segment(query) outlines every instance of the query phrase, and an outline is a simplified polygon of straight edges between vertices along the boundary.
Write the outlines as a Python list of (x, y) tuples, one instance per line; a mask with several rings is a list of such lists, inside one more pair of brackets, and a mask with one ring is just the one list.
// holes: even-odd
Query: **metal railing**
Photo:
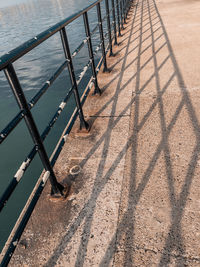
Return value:
[[(131, 2), (130, 0), (110, 0), (111, 4), (111, 9), (109, 5), (109, 0), (105, 0), (106, 15), (102, 19), (102, 9), (101, 2), (104, 0), (98, 0), (82, 10), (65, 19), (16, 48), (10, 52), (0, 57), (0, 71), (4, 71), (6, 77), (18, 104), (20, 111), (0, 133), (0, 145), (4, 141), (20, 122), (23, 118), (24, 119), (34, 143), (34, 147), (21, 165), (0, 199), (0, 212), (4, 207), (18, 184), (37, 153), (38, 153), (43, 164), (45, 171), (44, 175), (40, 177), (34, 189), (12, 232), (2, 252), (0, 260), (3, 267), (7, 265), (14, 251), (20, 237), (48, 178), (51, 184), (51, 196), (57, 198), (65, 196), (68, 189), (58, 182), (54, 173), (53, 167), (72, 127), (77, 116), (79, 116), (80, 122), (80, 129), (84, 128), (89, 131), (89, 126), (84, 117), (82, 106), (91, 87), (91, 82), (94, 86), (94, 94), (101, 95), (101, 91), (98, 85), (97, 74), (102, 64), (104, 72), (108, 71), (106, 55), (108, 51), (113, 57), (113, 38), (115, 46), (117, 43), (117, 35), (121, 37), (121, 30), (123, 28)], [(33, 98), (28, 103), (12, 63), (14, 62), (39, 45), (59, 31), (65, 56), (65, 60), (51, 77), (46, 82)], [(67, 66), (71, 82), (71, 88), (57, 109), (54, 115), (41, 135), (40, 135), (36, 124), (33, 118), (31, 111), (33, 107)], [(63, 110), (72, 94), (74, 95), (76, 106), (72, 116), (67, 125), (65, 132), (56, 147), (56, 148), (50, 160), (44, 147), (43, 142)], [(68, 39), (66, 26), (81, 16), (83, 17), (86, 37), (76, 49), (71, 54)], [(80, 51), (87, 42), (88, 47), (89, 59), (77, 81), (72, 60)], [(91, 67), (92, 75), (81, 98), (78, 90), (78, 86), (89, 67)], [(96, 7), (98, 22), (91, 32), (88, 17), (88, 11)], [(91, 37), (99, 28), (100, 42), (94, 52)], [(102, 54), (97, 67), (95, 65), (94, 56), (101, 48)], [(107, 31), (104, 35), (103, 24), (105, 20), (107, 23)], [(104, 41), (108, 37), (108, 46), (106, 49)], [(111, 15), (113, 20), (111, 24)]]

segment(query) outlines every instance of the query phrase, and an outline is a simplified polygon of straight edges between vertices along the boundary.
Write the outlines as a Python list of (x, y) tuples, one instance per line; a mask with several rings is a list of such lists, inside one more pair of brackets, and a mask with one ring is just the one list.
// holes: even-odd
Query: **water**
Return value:
[[(95, 1), (92, 0), (0, 0), (0, 56), (38, 34), (63, 19), (91, 3)], [(13, 64), (14, 66), (27, 99), (30, 100), (35, 94), (50, 77), (64, 60), (64, 56), (61, 42), (59, 34), (57, 34)], [(31, 150), (33, 143), (24, 122), (21, 122), (0, 147), (0, 179), (1, 183), (0, 190), (1, 195), (21, 164)], [(38, 178), (43, 168), (37, 155), (12, 196), (0, 215), (0, 250), (1, 250), (11, 230)], [(44, 130), (48, 122), (52, 117), (60, 103), (70, 88), (70, 82), (66, 69), (48, 91), (41, 99), (32, 110), (33, 116), (38, 126), (40, 133)], [(5, 77), (3, 72), (0, 72), (0, 132), (19, 110)], [(73, 98), (71, 98), (67, 108), (57, 121), (56, 126), (48, 136), (44, 143), (49, 156), (50, 156), (73, 110), (75, 104)], [(68, 26), (67, 29), (71, 51), (71, 53), (85, 36), (82, 19), (82, 17)], [(88, 59), (86, 46), (74, 61), (76, 73), (79, 73)], [(96, 21), (96, 9), (89, 12), (89, 22)], [(81, 91), (86, 83), (90, 72), (78, 89)], [(93, 39), (93, 45), (98, 42), (97, 34)]]

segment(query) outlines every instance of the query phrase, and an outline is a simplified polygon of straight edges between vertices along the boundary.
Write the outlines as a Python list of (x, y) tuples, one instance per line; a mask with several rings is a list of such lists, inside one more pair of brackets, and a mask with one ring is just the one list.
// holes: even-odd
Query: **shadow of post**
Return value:
[[(151, 177), (161, 153), (163, 153), (171, 210), (171, 225), (167, 234), (164, 247), (160, 249), (159, 262), (160, 267), (169, 265), (172, 256), (176, 258), (176, 266), (184, 266), (185, 262), (185, 248), (182, 233), (181, 222), (184, 210), (190, 190), (191, 185), (200, 150), (200, 126), (193, 106), (177, 62), (165, 28), (157, 7), (155, 0), (138, 0), (137, 4), (134, 9), (130, 30), (124, 38), (128, 40), (128, 46), (119, 48), (126, 51), (125, 56), (111, 67), (114, 67), (122, 61), (122, 66), (120, 71), (106, 86), (104, 90), (118, 78), (118, 81), (115, 93), (96, 113), (94, 117), (98, 117), (109, 104), (112, 104), (112, 109), (107, 128), (104, 133), (92, 148), (81, 163), (82, 168), (102, 143), (103, 144), (102, 157), (99, 163), (92, 193), (90, 198), (84, 206), (80, 213), (62, 239), (45, 266), (55, 266), (58, 259), (63, 249), (73, 236), (82, 222), (85, 220), (82, 236), (77, 254), (75, 267), (80, 267), (84, 265), (90, 235), (90, 231), (97, 199), (112, 174), (124, 156), (129, 153), (130, 169), (125, 170), (121, 196), (121, 205), (119, 209), (119, 216), (117, 230), (106, 250), (104, 256), (101, 260), (99, 266), (104, 267), (109, 266), (114, 258), (114, 266), (136, 266), (134, 257), (135, 213), (138, 203)], [(176, 195), (174, 181), (174, 173), (170, 148), (169, 143), (169, 137), (184, 107), (186, 109), (196, 137), (196, 143), (190, 160), (188, 164), (186, 175), (179, 196)], [(150, 118), (155, 109), (158, 109), (159, 115), (161, 135), (161, 139), (152, 155), (139, 183), (136, 185), (136, 179), (138, 175), (138, 139), (141, 130)], [(112, 130), (131, 106), (131, 117), (129, 138), (126, 144), (117, 156), (108, 171), (103, 175), (109, 147)], [(166, 111), (163, 105), (163, 97), (173, 80), (176, 80), (181, 94), (181, 98), (173, 115), (168, 124), (166, 121)], [(118, 100), (118, 95), (122, 90), (126, 90), (126, 86), (135, 79), (135, 90), (132, 98), (128, 104), (117, 118), (115, 117), (116, 107)], [(152, 81), (155, 81), (156, 96), (149, 108), (142, 118), (139, 119), (141, 96)], [(174, 71), (167, 73), (167, 80), (163, 86), (161, 86), (160, 79), (160, 70), (170, 61)], [(145, 81), (143, 85), (141, 82), (141, 71), (151, 62), (153, 65), (153, 72)], [(124, 85), (120, 85), (125, 72), (131, 64), (136, 64), (136, 70)], [(159, 66), (157, 55), (164, 47), (167, 51), (166, 56)], [(152, 49), (152, 54), (143, 65), (141, 62), (141, 57), (148, 49)], [(127, 58), (137, 48), (137, 56), (127, 65)], [(157, 50), (155, 44), (158, 40), (163, 42)], [(124, 194), (126, 194), (127, 202), (124, 208), (123, 202)], [(135, 41), (138, 41), (131, 51), (129, 48)], [(150, 30), (150, 34), (145, 38), (142, 36)], [(118, 253), (123, 260), (119, 263)], [(151, 42), (143, 49), (146, 42)], [(137, 36), (131, 41), (133, 34)], [(154, 37), (156, 33), (159, 33), (158, 37)], [(134, 31), (136, 25), (138, 29)], [(175, 250), (176, 255), (172, 254)]]

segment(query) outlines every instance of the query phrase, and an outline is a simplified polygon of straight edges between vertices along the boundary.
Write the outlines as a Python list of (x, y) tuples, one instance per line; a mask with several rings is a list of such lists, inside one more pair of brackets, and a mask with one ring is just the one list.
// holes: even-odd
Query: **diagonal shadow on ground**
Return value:
[[(80, 225), (84, 220), (83, 234), (79, 246), (75, 266), (80, 267), (84, 265), (93, 217), (97, 199), (112, 174), (124, 156), (128, 153), (130, 162), (130, 169), (125, 170), (121, 201), (117, 230), (107, 248), (99, 266), (103, 267), (108, 266), (114, 258), (114, 266), (135, 266), (135, 219), (136, 208), (144, 191), (148, 184), (157, 163), (162, 153), (163, 156), (171, 210), (171, 224), (168, 231), (163, 249), (160, 249), (160, 257), (159, 266), (168, 266), (172, 257), (176, 258), (176, 266), (184, 266), (186, 261), (185, 254), (185, 248), (182, 233), (181, 222), (188, 195), (189, 195), (191, 185), (200, 150), (200, 126), (193, 106), (177, 62), (161, 17), (157, 8), (155, 0), (139, 0), (133, 11), (133, 17), (128, 35), (128, 46), (121, 49), (125, 49), (125, 57), (113, 65), (115, 66), (121, 62), (121, 71), (110, 82), (107, 87), (118, 78), (115, 94), (96, 113), (92, 118), (94, 123), (96, 117), (100, 116), (107, 106), (111, 104), (112, 108), (107, 128), (105, 132), (95, 144), (81, 163), (82, 168), (102, 143), (103, 145), (102, 156), (98, 166), (96, 177), (90, 199), (87, 202), (57, 247), (45, 266), (55, 266), (63, 249), (73, 236)], [(181, 113), (185, 107), (196, 138), (191, 158), (190, 158), (183, 184), (179, 196), (176, 192), (174, 182), (174, 173), (169, 141), (170, 135)], [(161, 137), (154, 152), (153, 152), (139, 182), (137, 178), (138, 166), (138, 149), (139, 135), (155, 110), (158, 110), (160, 126)], [(105, 163), (107, 159), (112, 129), (114, 128), (129, 108), (131, 108), (131, 117), (129, 138), (126, 144), (117, 156), (108, 171), (104, 174)], [(180, 99), (169, 122), (167, 124), (163, 97), (166, 92), (174, 80), (176, 80), (180, 91)], [(135, 86), (132, 98), (129, 103), (119, 115), (115, 117), (119, 93), (124, 90), (131, 81), (135, 81)], [(155, 97), (142, 119), (140, 115), (141, 96), (152, 82), (154, 82), (155, 93)], [(170, 61), (173, 67), (172, 71), (168, 73), (167, 79), (161, 87), (161, 77), (160, 70)], [(137, 49), (137, 55), (127, 66), (127, 59), (130, 53), (130, 46), (133, 33), (138, 36), (134, 37), (134, 42), (138, 42), (131, 52)], [(136, 63), (136, 71), (125, 84), (121, 84), (124, 74), (128, 67)], [(142, 84), (141, 77), (142, 73), (149, 64), (153, 64), (153, 73), (146, 78), (144, 84)], [(143, 63), (140, 57), (149, 49), (153, 50), (151, 56)], [(158, 55), (163, 48), (166, 52), (164, 59), (159, 64)], [(127, 193), (127, 202), (124, 209), (123, 202), (123, 198), (125, 193)], [(123, 261), (119, 262), (118, 252), (123, 254)], [(153, 18), (158, 18), (158, 21), (153, 22)], [(158, 41), (160, 46), (156, 49)], [(144, 44), (148, 46), (143, 49)], [(137, 25), (138, 29), (134, 31)], [(148, 36), (144, 36), (147, 32)]]
[[(123, 260), (119, 264), (116, 256), (114, 266), (141, 266), (134, 262), (134, 255), (135, 249), (133, 248), (134, 240), (134, 230), (135, 210), (142, 194), (148, 182), (161, 153), (164, 152), (164, 157), (169, 193), (169, 197), (171, 205), (171, 223), (164, 248), (160, 251), (161, 257), (159, 266), (168, 266), (172, 257), (176, 257), (176, 266), (185, 266), (186, 262), (184, 243), (182, 235), (181, 221), (194, 174), (195, 169), (200, 150), (199, 133), (199, 124), (195, 110), (190, 99), (188, 92), (178, 65), (171, 45), (161, 17), (157, 8), (155, 1), (148, 0), (140, 2), (141, 8), (141, 22), (142, 20), (144, 7), (148, 10), (152, 42), (152, 57), (155, 71), (153, 75), (157, 92), (157, 97), (139, 124), (139, 106), (141, 90), (139, 85), (140, 81), (140, 59), (141, 51), (140, 46), (138, 53), (136, 85), (136, 93), (139, 92), (134, 102), (133, 113), (132, 134), (127, 145), (130, 149), (132, 167), (128, 174), (129, 184), (128, 202), (126, 210), (122, 211), (123, 215), (119, 220), (118, 229), (110, 244), (104, 257), (101, 262), (101, 266), (108, 266), (113, 256), (110, 252), (111, 247), (119, 246), (121, 239), (124, 246), (117, 249), (123, 249)], [(173, 169), (169, 143), (169, 136), (184, 107), (186, 107), (196, 138), (196, 143), (191, 156), (183, 185), (179, 196), (176, 196), (175, 190)], [(138, 138), (139, 132), (144, 124), (146, 122), (157, 105), (159, 110), (162, 139), (152, 157), (140, 183), (136, 187), (137, 167), (137, 162)], [(173, 73), (169, 73), (169, 79), (165, 86), (161, 89), (159, 69), (156, 53), (154, 31), (151, 17), (150, 2), (154, 4), (154, 10), (159, 17), (161, 30), (164, 37), (164, 45), (167, 47), (168, 53), (166, 60), (170, 59), (174, 69)], [(180, 101), (168, 126), (166, 122), (166, 115), (164, 109), (162, 97), (164, 93), (174, 78), (176, 77), (181, 94)], [(140, 34), (140, 39), (139, 43), (142, 43), (142, 34)], [(200, 261), (196, 258), (192, 260)], [(122, 198), (124, 192), (122, 190)]]

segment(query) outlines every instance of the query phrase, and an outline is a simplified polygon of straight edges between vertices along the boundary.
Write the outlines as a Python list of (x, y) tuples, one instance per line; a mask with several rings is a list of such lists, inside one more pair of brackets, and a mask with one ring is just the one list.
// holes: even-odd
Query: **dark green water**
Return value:
[[(1, 0), (0, 5), (0, 56), (45, 30), (54, 24), (93, 2), (92, 0), (12, 0)], [(59, 34), (57, 34), (13, 64), (15, 68), (27, 99), (30, 100), (42, 86), (51, 76), (57, 68), (64, 60), (64, 56), (61, 42)], [(0, 146), (0, 195), (1, 195), (32, 148), (33, 144), (24, 122), (21, 122), (9, 136)], [(38, 156), (36, 156), (31, 165), (20, 182), (15, 192), (11, 197), (6, 206), (0, 214), (0, 251), (9, 236), (9, 234), (19, 215), (43, 168)], [(70, 88), (70, 82), (67, 70), (66, 69), (32, 110), (33, 115), (41, 134), (54, 114), (60, 103)], [(3, 72), (0, 72), (0, 131), (3, 129), (19, 110), (5, 77)], [(49, 156), (50, 156), (74, 109), (74, 101), (72, 97), (67, 106), (44, 143)], [(67, 30), (71, 49), (71, 53), (85, 36), (82, 18), (67, 26)], [(88, 59), (86, 46), (74, 61), (76, 73), (79, 74)], [(97, 18), (96, 13), (96, 9), (89, 12), (89, 20), (94, 25)], [(81, 93), (90, 75), (89, 71), (86, 77), (79, 87)], [(94, 46), (98, 41), (98, 34), (93, 39)], [(100, 57), (99, 53), (96, 59)]]

